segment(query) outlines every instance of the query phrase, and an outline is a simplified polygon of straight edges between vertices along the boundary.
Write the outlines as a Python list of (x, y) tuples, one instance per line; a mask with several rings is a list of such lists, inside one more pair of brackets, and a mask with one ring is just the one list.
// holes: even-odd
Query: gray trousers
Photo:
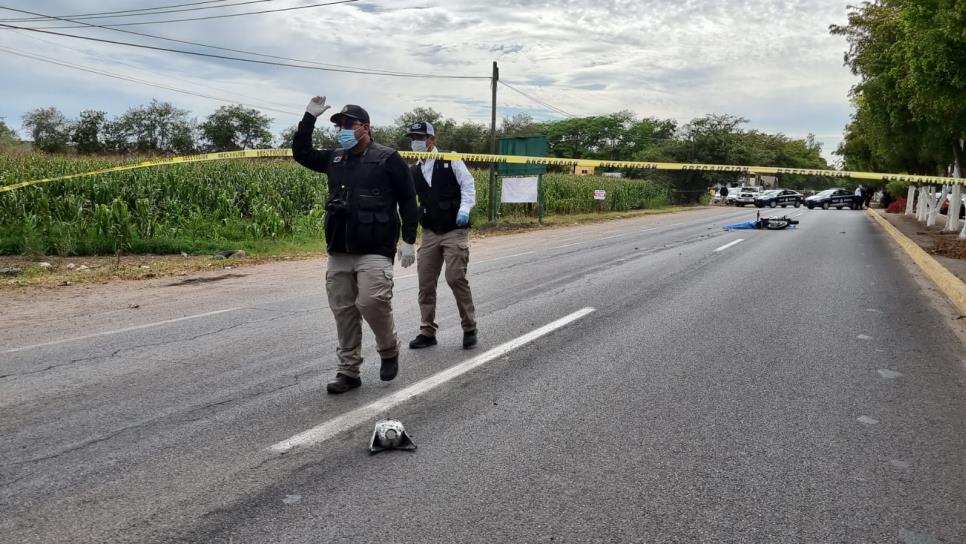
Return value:
[(356, 255), (335, 253), (329, 255), (326, 277), (326, 288), (329, 305), (336, 322), (338, 338), (338, 372), (353, 377), (359, 377), (359, 369), (363, 361), (361, 354), (362, 331), (361, 323), (364, 318), (374, 333), (379, 354), (382, 359), (398, 356), (399, 342), (394, 323), (391, 300), (393, 295), (393, 271), (392, 260), (382, 255)]
[(443, 264), (445, 263), (445, 278), (455, 297), (463, 331), (472, 331), (476, 329), (475, 310), (469, 283), (466, 277), (469, 257), (469, 243), (468, 228), (453, 230), (440, 235), (427, 229), (423, 230), (422, 241), (417, 253), (418, 299), (421, 315), (420, 335), (435, 337), (438, 326), (435, 322), (438, 280)]

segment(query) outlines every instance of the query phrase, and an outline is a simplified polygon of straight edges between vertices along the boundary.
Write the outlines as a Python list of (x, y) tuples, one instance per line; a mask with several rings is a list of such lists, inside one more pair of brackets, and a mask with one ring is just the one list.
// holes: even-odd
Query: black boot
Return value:
[(463, 349), (469, 349), (477, 345), (477, 333), (476, 329), (471, 331), (465, 331), (463, 337)]
[(390, 381), (394, 379), (398, 372), (398, 355), (391, 358), (386, 358), (381, 360), (380, 377), (381, 381)]
[(361, 386), (361, 379), (357, 377), (351, 377), (341, 373), (337, 373), (335, 380), (327, 384), (326, 389), (329, 394), (341, 394), (353, 389)]
[(435, 345), (437, 344), (437, 340), (432, 336), (427, 336), (422, 334), (418, 334), (409, 344), (410, 349), (419, 349)]

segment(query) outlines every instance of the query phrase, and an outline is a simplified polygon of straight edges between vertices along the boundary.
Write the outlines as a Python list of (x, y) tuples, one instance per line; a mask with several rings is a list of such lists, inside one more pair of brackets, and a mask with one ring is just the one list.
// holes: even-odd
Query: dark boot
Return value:
[(477, 345), (477, 333), (476, 329), (471, 331), (465, 331), (463, 337), (463, 349), (469, 349)]
[(335, 380), (327, 384), (326, 389), (329, 394), (341, 394), (353, 389), (361, 386), (361, 379), (357, 377), (351, 377), (341, 373), (337, 373)]
[(394, 379), (398, 372), (398, 355), (391, 358), (386, 358), (381, 360), (380, 377), (381, 381), (390, 381)]
[(437, 340), (432, 336), (427, 336), (422, 334), (418, 334), (409, 344), (410, 349), (419, 349), (435, 345), (437, 344)]

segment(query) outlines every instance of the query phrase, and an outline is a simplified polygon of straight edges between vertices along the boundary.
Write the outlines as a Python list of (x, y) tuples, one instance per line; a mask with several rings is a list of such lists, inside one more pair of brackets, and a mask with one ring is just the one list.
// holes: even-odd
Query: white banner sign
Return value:
[(605, 200), (606, 198), (606, 191), (604, 190), (594, 190), (594, 199), (597, 200)]
[(530, 176), (528, 177), (502, 177), (502, 183), (501, 202), (506, 203), (538, 203), (538, 176)]

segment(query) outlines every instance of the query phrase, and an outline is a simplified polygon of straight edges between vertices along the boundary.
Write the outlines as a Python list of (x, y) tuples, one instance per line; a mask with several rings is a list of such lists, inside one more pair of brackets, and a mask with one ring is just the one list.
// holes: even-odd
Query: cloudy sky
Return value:
[[(192, 42), (343, 67), (362, 72), (371, 70), (488, 78), (493, 60), (499, 62), (501, 79), (545, 105), (501, 85), (498, 97), (498, 116), (525, 112), (540, 120), (609, 113), (622, 110), (684, 122), (707, 113), (728, 113), (750, 119), (748, 127), (800, 137), (814, 132), (830, 160), (849, 116), (848, 90), (854, 78), (842, 64), (845, 40), (828, 35), (828, 24), (846, 22), (846, 0), (598, 0), (594, 1), (466, 0), (361, 0), (349, 3), (238, 17), (117, 27), (124, 30)], [(375, 125), (386, 124), (416, 106), (429, 106), (459, 120), (489, 121), (490, 91), (488, 79), (409, 78), (290, 68), (148, 50), (20, 30), (0, 29), (0, 117), (19, 132), (23, 112), (54, 105), (71, 118), (84, 109), (99, 109), (114, 115), (155, 98), (169, 101), (201, 118), (225, 102), (148, 85), (160, 85), (262, 108), (273, 118), (276, 133), (297, 122), (309, 97), (323, 93), (335, 107), (355, 102), (367, 108)], [(58, 16), (191, 4), (200, 0), (0, 0), (1, 6)], [(88, 24), (105, 25), (220, 15), (318, 4), (327, 0), (257, 0), (216, 0), (193, 6), (213, 9), (85, 20)], [(210, 49), (97, 28), (52, 29), (65, 22), (10, 21), (32, 16), (0, 9), (0, 24), (27, 26), (76, 35), (277, 62), (287, 61)], [(109, 73), (139, 82), (116, 79), (81, 69)]]

